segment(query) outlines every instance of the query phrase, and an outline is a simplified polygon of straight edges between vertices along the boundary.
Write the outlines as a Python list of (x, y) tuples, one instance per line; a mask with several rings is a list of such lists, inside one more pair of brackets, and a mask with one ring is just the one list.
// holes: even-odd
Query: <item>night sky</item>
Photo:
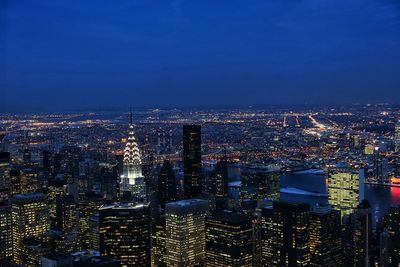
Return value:
[(0, 0), (0, 91), (0, 111), (45, 111), (71, 109), (109, 107), (171, 107), (273, 104), (323, 104), (383, 102), (400, 103), (400, 0), (201, 0), (32, 0)]

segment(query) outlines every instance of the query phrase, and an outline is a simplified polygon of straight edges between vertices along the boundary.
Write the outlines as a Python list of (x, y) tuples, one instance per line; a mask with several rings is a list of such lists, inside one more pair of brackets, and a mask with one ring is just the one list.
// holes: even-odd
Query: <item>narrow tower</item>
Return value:
[(121, 193), (123, 199), (135, 202), (142, 202), (146, 201), (146, 194), (144, 177), (142, 173), (141, 158), (140, 152), (136, 140), (133, 121), (132, 116), (132, 110), (130, 114), (130, 119), (128, 139), (125, 147), (124, 154), (124, 169), (123, 174), (121, 177), (121, 183), (120, 187)]

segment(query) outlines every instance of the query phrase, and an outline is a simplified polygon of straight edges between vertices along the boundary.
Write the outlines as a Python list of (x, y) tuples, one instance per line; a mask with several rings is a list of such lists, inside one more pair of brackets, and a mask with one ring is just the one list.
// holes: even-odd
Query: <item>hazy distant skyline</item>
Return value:
[(43, 111), (126, 106), (151, 107), (226, 106), (300, 104), (377, 103), (381, 102), (400, 103), (400, 2), (395, 0), (274, 0), (224, 1), (150, 0), (146, 1), (132, 0), (109, 1), (105, 0), (72, 1), (58, 0), (46, 1), (4, 0), (0, 2), (0, 111)]

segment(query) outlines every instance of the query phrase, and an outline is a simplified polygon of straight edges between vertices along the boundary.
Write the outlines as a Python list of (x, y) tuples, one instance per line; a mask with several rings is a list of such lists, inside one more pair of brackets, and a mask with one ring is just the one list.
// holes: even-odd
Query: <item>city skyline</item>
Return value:
[(399, 4), (396, 0), (314, 1), (263, 1), (219, 3), (207, 1), (199, 3), (177, 0), (142, 3), (123, 0), (117, 3), (93, 1), (74, 3), (59, 1), (45, 2), (13, 1), (7, 0), (0, 3), (0, 16), (4, 23), (0, 23), (0, 84), (1, 88), (0, 111), (61, 111), (73, 109), (130, 106), (153, 107), (225, 106), (299, 104), (400, 103), (397, 93), (400, 83), (398, 72), (400, 68), (400, 41)]

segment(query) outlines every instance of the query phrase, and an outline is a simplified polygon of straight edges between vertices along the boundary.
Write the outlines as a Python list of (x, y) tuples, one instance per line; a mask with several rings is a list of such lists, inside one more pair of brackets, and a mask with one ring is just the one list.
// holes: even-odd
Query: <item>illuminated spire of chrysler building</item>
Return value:
[(121, 192), (124, 196), (129, 195), (133, 200), (138, 201), (144, 201), (146, 193), (145, 192), (145, 186), (144, 177), (142, 173), (142, 166), (141, 157), (138, 145), (136, 140), (133, 121), (132, 118), (132, 110), (130, 116), (130, 121), (128, 139), (125, 147), (124, 154), (124, 171), (121, 177)]

